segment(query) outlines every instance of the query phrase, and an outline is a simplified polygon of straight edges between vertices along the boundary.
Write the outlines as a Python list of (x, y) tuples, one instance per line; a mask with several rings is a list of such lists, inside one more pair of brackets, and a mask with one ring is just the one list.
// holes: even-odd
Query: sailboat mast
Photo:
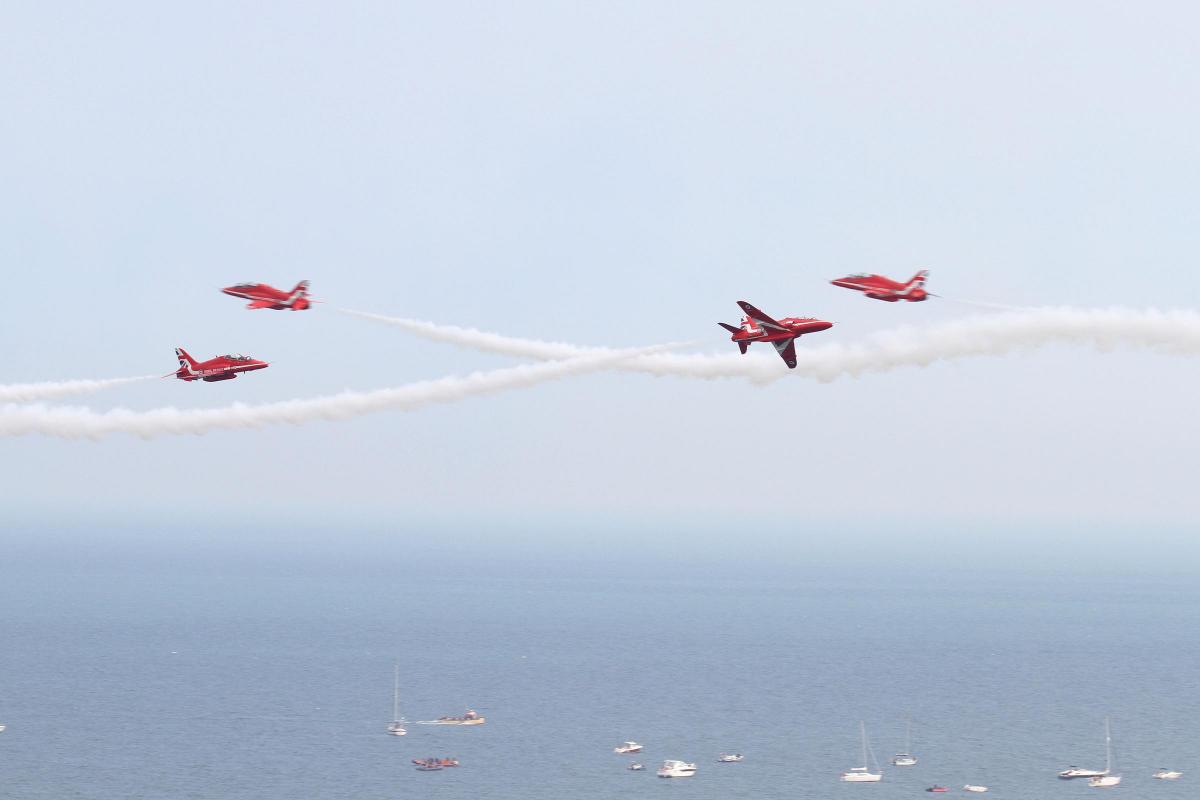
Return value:
[(860, 721), (860, 727), (862, 750), (862, 763), (865, 770), (868, 766), (867, 747), (865, 729), (865, 721)]
[(398, 700), (399, 678), (398, 672), (399, 668), (397, 663), (394, 668), (394, 683), (393, 706), (393, 721), (399, 721)]
[(1106, 716), (1106, 764), (1105, 775), (1111, 774), (1111, 741), (1110, 718)]

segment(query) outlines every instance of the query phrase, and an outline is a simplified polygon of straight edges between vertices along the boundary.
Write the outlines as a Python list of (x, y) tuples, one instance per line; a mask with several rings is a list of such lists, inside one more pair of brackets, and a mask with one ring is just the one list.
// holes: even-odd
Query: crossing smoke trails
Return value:
[[(825, 382), (909, 366), (923, 367), (939, 361), (1005, 354), (1059, 344), (1089, 347), (1102, 352), (1123, 347), (1139, 348), (1180, 355), (1200, 355), (1200, 316), (1197, 312), (1120, 309), (1037, 308), (971, 317), (917, 328), (903, 327), (874, 334), (857, 344), (801, 342), (797, 349), (797, 368), (785, 370), (775, 355), (731, 354), (692, 355), (659, 353), (639, 356), (619, 364), (620, 369), (659, 375), (709, 379), (742, 378), (764, 384), (792, 374)], [(517, 357), (551, 360), (607, 351), (603, 349), (507, 337), (470, 329), (347, 310), (346, 314), (387, 323), (426, 339)]]
[(168, 435), (201, 435), (212, 431), (260, 428), (273, 425), (343, 420), (381, 411), (412, 411), (430, 406), (537, 385), (541, 383), (612, 368), (624, 360), (669, 349), (677, 345), (664, 345), (654, 347), (606, 351), (575, 358), (475, 373), (366, 392), (346, 392), (336, 395), (256, 405), (235, 404), (224, 408), (182, 410), (171, 407), (139, 412), (125, 409), (98, 412), (85, 408), (9, 404), (0, 408), (0, 437), (38, 434), (65, 439), (98, 438), (122, 432), (147, 439)]
[(0, 403), (25, 403), (89, 393), (124, 384), (148, 380), (154, 376), (133, 377), (97, 380), (78, 380), (0, 385)]

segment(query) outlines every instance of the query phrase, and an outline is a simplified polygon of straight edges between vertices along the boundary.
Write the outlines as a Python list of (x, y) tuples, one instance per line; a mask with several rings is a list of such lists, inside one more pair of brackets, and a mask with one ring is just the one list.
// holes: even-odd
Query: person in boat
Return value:
[(477, 718), (478, 714), (473, 710), (467, 710), (463, 718), (465, 720), (472, 720)]

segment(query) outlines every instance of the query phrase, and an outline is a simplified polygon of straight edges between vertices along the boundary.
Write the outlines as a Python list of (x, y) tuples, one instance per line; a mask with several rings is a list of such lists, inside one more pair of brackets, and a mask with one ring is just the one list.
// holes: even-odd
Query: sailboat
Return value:
[(853, 768), (841, 774), (840, 779), (845, 782), (879, 782), (882, 778), (882, 774), (875, 763), (876, 772), (871, 772), (868, 768), (874, 761), (874, 757), (869, 748), (865, 728), (865, 722), (860, 722), (860, 727), (862, 746), (862, 766)]
[(399, 664), (395, 665), (394, 682), (393, 709), (393, 720), (388, 726), (387, 731), (390, 735), (399, 736), (404, 736), (407, 732), (403, 720), (400, 716), (399, 711)]
[(1112, 787), (1120, 784), (1121, 780), (1121, 776), (1112, 774), (1112, 754), (1110, 724), (1109, 719), (1107, 716), (1105, 720), (1106, 738), (1106, 764), (1103, 774), (1090, 778), (1088, 785), (1091, 787)]
[(896, 766), (914, 766), (919, 761), (915, 756), (911, 754), (911, 720), (907, 720), (905, 746), (903, 752), (895, 754), (892, 760), (892, 764)]

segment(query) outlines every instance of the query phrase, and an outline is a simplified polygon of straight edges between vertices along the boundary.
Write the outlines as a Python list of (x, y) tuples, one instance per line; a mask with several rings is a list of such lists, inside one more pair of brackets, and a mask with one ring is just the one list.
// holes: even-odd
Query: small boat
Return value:
[(909, 720), (906, 727), (906, 735), (905, 746), (903, 752), (895, 754), (891, 761), (894, 766), (913, 766), (917, 764), (918, 760), (915, 756), (911, 754), (911, 720)]
[(419, 724), (432, 725), (480, 725), (485, 723), (486, 719), (475, 711), (469, 709), (462, 716), (456, 717), (441, 717), (435, 720), (430, 720), (420, 721)]
[(393, 720), (387, 727), (388, 734), (395, 736), (404, 736), (407, 732), (402, 718), (399, 713), (399, 665), (396, 663), (394, 673), (393, 717)]
[(669, 778), (688, 777), (693, 776), (697, 770), (695, 763), (689, 763), (677, 760), (666, 760), (657, 772), (658, 777), (663, 778)]
[(1058, 778), (1063, 779), (1090, 778), (1100, 776), (1104, 774), (1103, 772), (1074, 766), (1070, 766), (1065, 770), (1058, 773)]
[(720, 763), (736, 763), (744, 760), (744, 756), (739, 753), (735, 753), (731, 754), (721, 753), (718, 757), (717, 761)]
[(443, 758), (427, 758), (425, 759), (412, 759), (412, 763), (419, 768), (424, 767), (438, 769), (450, 767), (456, 767), (460, 764), (457, 759)]
[(988, 787), (980, 785), (974, 785), (968, 784), (963, 787), (965, 791), (977, 793), (983, 793), (988, 791)]
[(633, 741), (627, 741), (622, 744), (614, 748), (614, 753), (621, 754), (638, 753), (643, 749), (643, 745), (640, 744)]
[(0, 724), (0, 732), (2, 732), (6, 729), (6, 725)]
[(1121, 783), (1121, 776), (1112, 774), (1112, 757), (1111, 738), (1109, 718), (1106, 717), (1105, 721), (1106, 737), (1106, 768), (1102, 774), (1090, 778), (1088, 783), (1089, 787), (1093, 787), (1102, 788), (1116, 786)]
[[(1163, 768), (1154, 773), (1152, 777), (1162, 780), (1175, 780), (1181, 777), (1183, 773), (1179, 771), (1174, 771)], [(2, 726), (0, 726), (0, 730), (2, 730)]]
[(862, 758), (863, 766), (853, 768), (841, 774), (840, 779), (845, 782), (879, 782), (883, 777), (876, 764), (876, 772), (872, 772), (867, 768), (874, 758), (869, 748), (865, 731), (865, 722), (860, 722), (860, 727), (862, 746)]
[(416, 764), (416, 769), (420, 771), (436, 771), (444, 768), (437, 762), (440, 760), (433, 758), (427, 759), (414, 759), (414, 763)]
[(949, 791), (947, 787), (939, 785), (935, 785), (928, 788), (924, 791), (938, 793), (944, 793)]
[(634, 762), (628, 765), (627, 769), (631, 771), (644, 771), (645, 767), (642, 763), (638, 762)]

